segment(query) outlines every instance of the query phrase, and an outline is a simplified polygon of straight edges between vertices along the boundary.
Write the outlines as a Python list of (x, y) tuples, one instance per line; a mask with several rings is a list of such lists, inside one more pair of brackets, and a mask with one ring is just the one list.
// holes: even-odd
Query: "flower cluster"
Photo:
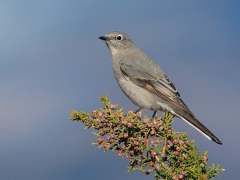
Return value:
[(157, 115), (152, 120), (145, 116), (143, 118), (141, 112), (134, 113), (133, 111), (129, 111), (125, 116), (123, 109), (117, 110), (117, 105), (111, 104), (107, 96), (101, 96), (101, 101), (105, 108), (98, 110), (94, 110), (90, 113), (82, 112), (78, 112), (74, 110), (71, 111), (72, 120), (76, 120), (84, 123), (87, 128), (93, 128), (97, 131), (92, 133), (99, 137), (93, 144), (104, 148), (104, 152), (109, 150), (116, 151), (117, 157), (125, 157), (130, 160), (129, 171), (134, 170), (140, 170), (148, 175), (154, 170), (156, 179), (162, 179), (160, 178), (177, 180), (184, 179), (209, 179), (218, 175), (224, 170), (218, 165), (209, 167), (208, 164), (207, 152), (200, 154), (198, 148), (194, 145), (194, 141), (189, 141), (186, 133), (180, 133), (175, 131), (170, 127), (173, 122), (173, 115), (167, 112), (164, 115), (163, 119)]

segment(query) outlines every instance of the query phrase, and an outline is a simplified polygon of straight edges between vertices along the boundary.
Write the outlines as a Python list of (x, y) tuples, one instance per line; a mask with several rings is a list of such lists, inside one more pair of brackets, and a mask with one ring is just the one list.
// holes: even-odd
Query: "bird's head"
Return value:
[(118, 32), (111, 32), (103, 36), (100, 36), (99, 39), (104, 40), (106, 43), (111, 52), (122, 49), (130, 48), (133, 43), (128, 35), (124, 33)]

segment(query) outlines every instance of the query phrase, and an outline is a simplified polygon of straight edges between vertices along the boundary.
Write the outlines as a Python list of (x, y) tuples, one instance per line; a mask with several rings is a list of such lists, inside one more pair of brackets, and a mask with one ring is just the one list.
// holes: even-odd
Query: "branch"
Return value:
[(125, 115), (122, 108), (117, 110), (117, 105), (111, 104), (107, 96), (101, 96), (101, 101), (105, 108), (98, 110), (94, 110), (89, 113), (72, 110), (70, 119), (74, 121), (79, 121), (85, 124), (85, 129), (92, 128), (96, 130), (93, 134), (99, 137), (96, 142), (92, 143), (94, 145), (98, 145), (99, 148), (103, 147), (105, 152), (109, 150), (116, 151), (118, 157), (126, 157), (130, 162), (129, 171), (136, 170), (144, 172), (149, 175), (151, 171), (154, 171), (156, 179), (172, 179), (176, 180), (185, 179), (211, 179), (223, 172), (225, 170), (219, 165), (208, 165), (207, 151), (200, 155), (199, 149), (194, 144), (194, 140), (190, 141), (187, 134), (177, 132), (171, 128), (173, 121), (173, 116), (170, 112), (165, 112), (163, 120), (158, 114), (152, 121), (146, 116), (142, 117), (141, 111), (135, 114), (132, 110)]

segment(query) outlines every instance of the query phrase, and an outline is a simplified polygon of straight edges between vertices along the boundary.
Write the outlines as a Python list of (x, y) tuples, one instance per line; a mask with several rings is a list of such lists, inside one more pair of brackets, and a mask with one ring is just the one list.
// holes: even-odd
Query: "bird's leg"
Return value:
[(152, 116), (152, 120), (153, 120), (155, 116), (157, 111), (154, 111), (153, 115)]
[(142, 108), (141, 107), (134, 112), (135, 114), (139, 112)]
[[(135, 114), (139, 112), (142, 108), (141, 107), (139, 108), (135, 111), (133, 113)], [(123, 115), (126, 116), (128, 115)]]

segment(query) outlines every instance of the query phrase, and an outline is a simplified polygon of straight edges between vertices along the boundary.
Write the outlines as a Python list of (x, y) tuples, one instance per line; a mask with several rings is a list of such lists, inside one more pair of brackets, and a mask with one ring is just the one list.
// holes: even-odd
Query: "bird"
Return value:
[(139, 108), (136, 112), (140, 111), (142, 109), (146, 109), (154, 111), (153, 115), (153, 119), (157, 111), (167, 112), (166, 111), (183, 120), (192, 126), (210, 140), (212, 140), (218, 144), (223, 144), (207, 127), (205, 127), (202, 123), (196, 119), (194, 115), (183, 101), (181, 98), (180, 94), (174, 85), (163, 71), (160, 66), (153, 61), (148, 55), (134, 44), (130, 37), (126, 34), (118, 31), (114, 31), (98, 38), (106, 42), (106, 44), (110, 51), (112, 58), (112, 65), (114, 74), (117, 81), (121, 89), (128, 98)]

